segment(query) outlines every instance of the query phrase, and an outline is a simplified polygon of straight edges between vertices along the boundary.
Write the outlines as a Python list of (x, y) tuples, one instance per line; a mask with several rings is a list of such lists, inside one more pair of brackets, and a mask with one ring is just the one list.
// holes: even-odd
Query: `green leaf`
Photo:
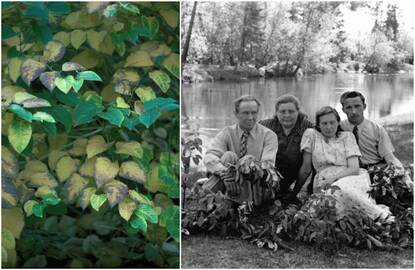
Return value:
[(73, 84), (73, 88), (75, 91), (75, 92), (79, 93), (78, 92), (81, 88), (83, 84), (84, 80), (85, 79), (75, 79), (74, 83)]
[(80, 72), (77, 74), (77, 78), (78, 80), (81, 79), (89, 81), (101, 81), (102, 83), (102, 80), (99, 75), (92, 71), (82, 71), (84, 72)]
[(144, 217), (140, 216), (135, 216), (131, 219), (130, 223), (131, 227), (135, 229), (139, 229), (144, 232), (147, 232), (147, 223)]
[(75, 108), (73, 112), (73, 118), (76, 126), (88, 123), (92, 121), (96, 115), (100, 113), (101, 109), (97, 107), (95, 103), (92, 101), (81, 101)]
[(69, 92), (66, 94), (65, 94), (61, 91), (53, 91), (53, 95), (55, 96), (57, 100), (66, 105), (74, 107), (75, 106), (80, 102), (80, 100), (78, 96), (75, 92)]
[(41, 110), (51, 115), (57, 122), (61, 123), (65, 127), (65, 131), (68, 133), (71, 131), (72, 127), (72, 114), (62, 105), (55, 105), (55, 106), (48, 108), (44, 108)]
[(2, 24), (2, 40), (3, 40), (16, 36), (17, 34), (12, 28), (12, 27), (8, 25)]
[(99, 208), (104, 204), (107, 199), (107, 195), (106, 194), (102, 194), (98, 195), (97, 194), (93, 194), (90, 199), (90, 201), (91, 205), (94, 210), (99, 211)]
[(123, 124), (123, 126), (130, 130), (132, 130), (136, 126), (141, 123), (140, 117), (137, 114), (136, 116), (130, 117), (125, 117)]
[(140, 14), (140, 11), (138, 7), (131, 3), (120, 2), (120, 6), (124, 9), (129, 11), (133, 13)]
[(88, 206), (90, 204), (90, 200), (93, 194), (94, 195), (96, 191), (96, 188), (92, 187), (88, 187), (82, 191), (80, 196), (79, 203), (82, 209), (85, 210)]
[(136, 202), (127, 197), (126, 196), (118, 205), (119, 214), (124, 220), (129, 221), (135, 210), (137, 205)]
[(47, 206), (41, 203), (38, 203), (34, 205), (32, 209), (34, 215), (37, 217), (43, 218), (43, 212), (46, 207)]
[(130, 198), (131, 198), (135, 201), (140, 203), (143, 204), (153, 205), (153, 202), (145, 196), (143, 194), (136, 192), (138, 191), (133, 190), (129, 190), (129, 194)]
[(145, 218), (148, 221), (155, 224), (156, 223), (158, 222), (158, 216), (154, 209), (151, 205), (147, 204), (140, 204), (134, 213), (136, 216), (140, 216)]
[(177, 101), (171, 98), (159, 98), (161, 97), (144, 102), (144, 106), (145, 110), (149, 110), (154, 109), (163, 110), (164, 108), (165, 107), (169, 105), (177, 105)]
[(171, 83), (170, 77), (164, 72), (160, 70), (156, 70), (149, 73), (149, 77), (159, 86), (163, 93), (167, 93), (168, 90), (170, 86), (170, 81)]
[(28, 145), (31, 139), (32, 133), (32, 128), (31, 123), (28, 122), (19, 118), (20, 117), (13, 116), (13, 119), (10, 127), (8, 133), (8, 139), (10, 143), (13, 147), (18, 153), (22, 153), (23, 151)]
[(50, 13), (59, 14), (67, 14), (71, 12), (70, 6), (67, 3), (63, 2), (47, 2), (47, 6)]
[(28, 260), (23, 264), (23, 268), (45, 268), (47, 265), (47, 261), (46, 256), (42, 255), (38, 255), (34, 257), (33, 257)]
[(31, 4), (28, 8), (25, 13), (25, 16), (32, 17), (37, 17), (46, 20), (48, 19), (48, 11), (45, 7), (43, 3), (34, 3), (36, 4)]
[(106, 18), (109, 18), (115, 16), (118, 10), (117, 6), (115, 5), (110, 5), (106, 7), (103, 13)]
[(20, 118), (29, 122), (32, 122), (33, 118), (33, 117), (32, 113), (26, 110), (22, 107), (19, 105), (15, 104), (11, 104), (8, 108), (8, 110), (14, 113), (14, 115), (18, 116)]
[(180, 236), (180, 211), (178, 206), (174, 205), (173, 205), (163, 210), (163, 211), (160, 216), (160, 225), (163, 226), (167, 227), (167, 229), (171, 236), (178, 242), (179, 242)]
[(55, 120), (50, 114), (43, 112), (37, 111), (33, 116), (33, 120), (43, 122), (55, 123), (56, 122)]
[(120, 34), (115, 33), (111, 33), (111, 39), (113, 44), (115, 48), (115, 49), (120, 56), (124, 56), (126, 49), (125, 43), (122, 35)]
[(155, 109), (150, 109), (152, 110), (147, 110), (142, 113), (139, 117), (140, 122), (143, 124), (148, 128), (154, 123), (161, 114), (159, 110)]
[(15, 249), (15, 239), (13, 235), (9, 230), (2, 228), (2, 247), (4, 247), (6, 249)]
[(47, 205), (56, 205), (62, 200), (55, 195), (53, 194), (47, 194), (43, 196), (43, 202)]
[(73, 85), (75, 81), (74, 77), (71, 75), (69, 75), (64, 78), (63, 77), (59, 77), (55, 78), (54, 82), (57, 88), (66, 94), (69, 92)]
[(124, 120), (124, 116), (121, 110), (118, 109), (113, 107), (109, 107), (107, 111), (99, 113), (98, 116), (108, 121), (112, 124), (117, 125), (115, 126), (121, 127), (121, 125)]
[(146, 37), (150, 39), (152, 39), (157, 33), (159, 29), (159, 23), (156, 17), (151, 17), (141, 16), (141, 24), (139, 28), (139, 32), (140, 36)]
[(33, 213), (33, 208), (37, 203), (38, 205), (38, 202), (34, 200), (29, 200), (24, 204), (24, 208), (23, 206), (25, 212), (27, 216), (31, 216)]
[(34, 25), (33, 30), (38, 38), (42, 41), (43, 44), (46, 44), (53, 39), (53, 35), (52, 31), (49, 26), (47, 22), (47, 20), (36, 20), (36, 22)]

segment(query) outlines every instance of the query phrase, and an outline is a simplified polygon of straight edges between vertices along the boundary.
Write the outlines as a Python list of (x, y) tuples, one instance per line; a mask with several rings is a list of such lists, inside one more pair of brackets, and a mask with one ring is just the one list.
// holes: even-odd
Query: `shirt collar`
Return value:
[[(255, 123), (254, 127), (247, 133), (249, 133), (248, 137), (251, 136), (255, 141), (255, 139), (257, 132), (258, 127), (258, 123)], [(239, 124), (236, 125), (237, 129), (238, 136), (241, 140), (244, 130), (241, 129), (239, 125)]]

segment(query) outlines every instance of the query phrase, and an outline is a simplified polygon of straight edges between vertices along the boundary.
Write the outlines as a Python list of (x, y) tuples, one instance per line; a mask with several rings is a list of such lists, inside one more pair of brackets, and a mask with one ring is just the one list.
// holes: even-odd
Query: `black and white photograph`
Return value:
[(413, 268), (413, 200), (414, 42), (414, 5), (409, 1), (319, 1), (215, 2), (181, 1), (181, 268)]

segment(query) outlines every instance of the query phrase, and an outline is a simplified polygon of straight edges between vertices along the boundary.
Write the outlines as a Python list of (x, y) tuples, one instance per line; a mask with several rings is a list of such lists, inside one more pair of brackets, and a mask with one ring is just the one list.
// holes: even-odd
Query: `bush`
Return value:
[(179, 3), (71, 2), (3, 2), (2, 7), (2, 240), (2, 267), (124, 267), (179, 266), (179, 155), (179, 118), (177, 101), (179, 96), (179, 36), (178, 31)]

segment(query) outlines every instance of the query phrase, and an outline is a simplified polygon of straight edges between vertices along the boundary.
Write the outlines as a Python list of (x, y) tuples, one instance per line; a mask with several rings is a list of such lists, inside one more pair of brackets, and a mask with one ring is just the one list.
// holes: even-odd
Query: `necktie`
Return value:
[(249, 133), (250, 132), (244, 131), (242, 135), (240, 149), (240, 153), (239, 158), (241, 158), (246, 155), (247, 151), (247, 140)]
[(354, 126), (353, 131), (352, 131), (356, 139), (357, 145), (359, 143), (358, 128), (357, 126)]

